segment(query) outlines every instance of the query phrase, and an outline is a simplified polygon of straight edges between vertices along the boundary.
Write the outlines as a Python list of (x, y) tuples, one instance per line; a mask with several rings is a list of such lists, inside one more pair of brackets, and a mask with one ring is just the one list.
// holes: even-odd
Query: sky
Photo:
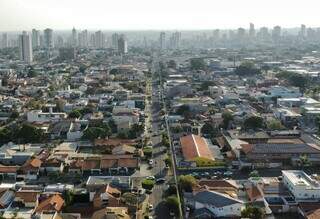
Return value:
[(250, 22), (254, 23), (256, 27), (281, 25), (283, 27), (297, 27), (303, 24), (313, 27), (320, 27), (320, 15), (319, 11), (320, 5), (320, 0), (209, 0), (0, 0), (0, 31), (16, 31), (36, 29), (44, 29), (48, 27), (59, 30), (65, 30), (75, 28), (79, 29), (98, 30), (96, 29), (107, 30), (181, 30), (212, 29), (218, 28), (223, 29), (236, 28), (241, 27), (248, 28)]

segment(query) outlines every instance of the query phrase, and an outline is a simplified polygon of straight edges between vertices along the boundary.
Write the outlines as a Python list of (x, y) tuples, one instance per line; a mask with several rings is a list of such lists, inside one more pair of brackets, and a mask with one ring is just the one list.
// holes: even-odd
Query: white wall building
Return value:
[(297, 200), (312, 200), (316, 201), (320, 199), (320, 186), (319, 182), (313, 179), (309, 176), (303, 171), (297, 170), (285, 170), (287, 171), (282, 171), (282, 175), (284, 184), (287, 187)]
[(33, 60), (32, 45), (31, 38), (24, 30), (23, 32), (20, 36), (19, 34), (19, 44), (20, 56), (20, 60), (21, 60), (27, 63), (31, 63)]

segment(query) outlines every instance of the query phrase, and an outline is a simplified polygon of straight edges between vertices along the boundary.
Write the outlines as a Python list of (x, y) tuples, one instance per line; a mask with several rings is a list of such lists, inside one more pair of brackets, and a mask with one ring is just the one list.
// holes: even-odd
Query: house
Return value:
[(27, 112), (27, 121), (31, 123), (36, 122), (40, 123), (51, 122), (57, 122), (67, 118), (67, 114), (62, 112), (54, 112), (51, 110), (48, 112), (42, 112), (42, 110), (32, 110)]
[(35, 209), (35, 213), (38, 214), (40, 214), (46, 212), (59, 212), (61, 211), (64, 204), (64, 199), (58, 194), (54, 194), (46, 197), (42, 196), (40, 196), (39, 200), (40, 200), (38, 205)]
[(284, 184), (290, 191), (292, 193), (296, 200), (305, 200), (318, 201), (320, 198), (320, 186), (319, 182), (307, 175), (304, 171), (296, 170), (283, 170), (282, 173), (283, 180)]
[(17, 176), (17, 172), (19, 168), (18, 166), (8, 166), (0, 165), (0, 178), (5, 179), (11, 179), (15, 180)]
[(92, 219), (103, 219), (107, 218), (118, 219), (129, 219), (131, 218), (128, 213), (128, 208), (126, 207), (109, 207), (102, 209), (95, 212), (94, 212), (91, 218)]
[(57, 173), (62, 173), (64, 168), (64, 163), (61, 161), (55, 158), (50, 158), (52, 159), (49, 159), (45, 162), (42, 163), (40, 170), (42, 172), (50, 173), (54, 172)]
[(21, 190), (16, 192), (15, 197), (13, 202), (12, 207), (19, 207), (34, 208), (38, 206), (39, 191), (29, 190)]
[(214, 158), (208, 146), (208, 144), (204, 138), (198, 135), (195, 135), (191, 134), (191, 135), (180, 137), (180, 142), (183, 154), (184, 160), (188, 161), (192, 161), (194, 159), (199, 157), (213, 160)]
[(103, 186), (102, 188), (95, 192), (90, 192), (89, 196), (91, 202), (92, 200), (94, 209), (100, 209), (106, 207), (119, 207), (121, 203), (120, 201), (121, 191), (114, 187), (112, 187), (109, 183), (107, 186)]
[(19, 177), (23, 178), (27, 180), (36, 180), (38, 177), (40, 169), (42, 162), (40, 159), (36, 158), (31, 158), (24, 164), (23, 164), (19, 170)]
[(2, 212), (6, 211), (6, 210), (10, 205), (13, 200), (14, 200), (15, 194), (14, 190), (6, 188), (1, 188), (0, 191), (0, 212)]
[(205, 208), (210, 212), (212, 217), (231, 217), (240, 216), (242, 210), (245, 206), (243, 202), (239, 199), (233, 198), (225, 194), (218, 192), (206, 190), (199, 191), (192, 193), (184, 193), (184, 200), (185, 204), (195, 210)]

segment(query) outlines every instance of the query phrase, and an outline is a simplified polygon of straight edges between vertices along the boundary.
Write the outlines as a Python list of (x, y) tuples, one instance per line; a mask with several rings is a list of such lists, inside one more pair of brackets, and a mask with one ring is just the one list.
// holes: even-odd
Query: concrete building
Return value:
[(121, 54), (126, 54), (128, 52), (127, 45), (127, 41), (125, 36), (123, 35), (122, 34), (118, 40), (118, 53)]
[(308, 176), (304, 171), (298, 170), (284, 170), (286, 171), (282, 171), (283, 182), (286, 187), (288, 188), (295, 198), (297, 200), (312, 200), (316, 201), (319, 200), (320, 196), (320, 183)]
[(32, 47), (33, 49), (41, 47), (40, 46), (40, 32), (38, 30), (34, 29), (32, 29)]
[(166, 49), (166, 39), (165, 32), (161, 32), (160, 35), (159, 42), (160, 50), (162, 50)]
[(30, 36), (24, 31), (23, 32), (19, 37), (18, 41), (19, 41), (20, 59), (21, 60), (27, 63), (31, 63), (33, 60), (32, 45)]
[(8, 46), (8, 38), (7, 33), (3, 33), (2, 35), (1, 44), (1, 48), (7, 48)]
[(47, 49), (52, 49), (54, 47), (53, 36), (53, 30), (48, 28), (44, 30), (44, 47)]

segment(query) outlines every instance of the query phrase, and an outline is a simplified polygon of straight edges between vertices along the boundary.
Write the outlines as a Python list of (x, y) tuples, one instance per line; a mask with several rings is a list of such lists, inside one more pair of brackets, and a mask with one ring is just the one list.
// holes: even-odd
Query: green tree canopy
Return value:
[(190, 61), (190, 66), (192, 70), (203, 70), (207, 68), (205, 67), (207, 67), (203, 58), (192, 58)]
[(87, 140), (91, 140), (92, 141), (98, 138), (104, 138), (108, 136), (110, 136), (111, 132), (110, 130), (99, 127), (88, 127), (84, 132), (82, 138)]
[(255, 130), (259, 128), (262, 128), (264, 124), (263, 118), (262, 118), (258, 116), (252, 116), (250, 117), (246, 119), (245, 119), (244, 123), (244, 127), (247, 131), (249, 129), (253, 129)]
[(173, 195), (166, 198), (166, 204), (171, 211), (175, 212), (176, 215), (179, 215), (179, 210), (180, 202), (178, 198), (176, 197), (178, 196)]
[(263, 212), (261, 208), (254, 206), (249, 205), (244, 209), (243, 209), (241, 213), (241, 217), (245, 218), (256, 219), (262, 219), (263, 217)]
[(76, 109), (76, 110), (71, 111), (68, 115), (69, 118), (80, 118), (82, 115), (80, 111)]
[(274, 119), (267, 122), (267, 128), (270, 130), (281, 130), (285, 128), (282, 124), (281, 121), (277, 120), (278, 119)]
[(255, 67), (254, 63), (250, 62), (245, 62), (241, 63), (235, 70), (235, 73), (240, 76), (252, 76), (256, 75), (261, 74), (261, 70)]
[(191, 175), (182, 175), (180, 176), (179, 177), (179, 178), (178, 182), (181, 189), (187, 192), (192, 192), (193, 189), (192, 189), (196, 184), (196, 179)]
[(225, 130), (226, 129), (228, 128), (231, 121), (233, 121), (233, 115), (229, 112), (224, 112), (222, 115), (223, 121), (222, 126)]
[(45, 138), (44, 131), (30, 124), (24, 123), (19, 129), (17, 133), (15, 134), (17, 135), (16, 137), (23, 143), (37, 143), (42, 142)]

